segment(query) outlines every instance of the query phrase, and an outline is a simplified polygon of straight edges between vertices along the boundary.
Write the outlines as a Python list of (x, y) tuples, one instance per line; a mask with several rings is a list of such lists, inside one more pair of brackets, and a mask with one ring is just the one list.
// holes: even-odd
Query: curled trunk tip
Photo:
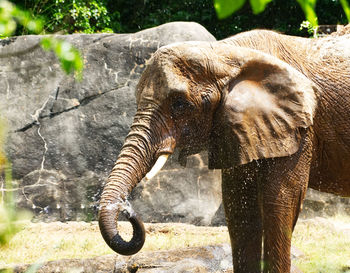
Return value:
[[(103, 237), (109, 247), (119, 254), (124, 255), (131, 255), (135, 254), (143, 247), (145, 240), (145, 230), (144, 225), (142, 221), (138, 215), (134, 211), (128, 201), (116, 204), (111, 204), (101, 208), (99, 215), (99, 226)], [(117, 219), (120, 212), (122, 212), (126, 216), (128, 220), (131, 224), (133, 229), (133, 235), (130, 241), (125, 241), (120, 235), (117, 229)], [(106, 221), (105, 217), (109, 218), (109, 221)]]

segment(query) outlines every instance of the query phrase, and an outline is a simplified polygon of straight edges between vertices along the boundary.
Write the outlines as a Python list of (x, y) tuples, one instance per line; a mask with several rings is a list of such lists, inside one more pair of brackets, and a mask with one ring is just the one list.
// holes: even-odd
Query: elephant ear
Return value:
[(215, 169), (226, 168), (247, 163), (258, 159), (289, 156), (298, 150), (300, 143), (300, 128), (306, 128), (313, 124), (313, 117), (316, 105), (315, 90), (313, 83), (302, 74), (286, 63), (272, 56), (256, 52), (246, 62), (240, 65), (240, 71), (234, 79), (229, 80), (223, 91), (222, 102), (214, 115), (214, 123), (209, 142), (209, 168)]

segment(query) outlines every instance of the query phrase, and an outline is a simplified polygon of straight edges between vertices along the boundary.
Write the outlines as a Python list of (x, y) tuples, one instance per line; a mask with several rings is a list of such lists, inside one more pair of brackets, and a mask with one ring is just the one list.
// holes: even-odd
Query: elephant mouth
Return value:
[(194, 145), (186, 147), (185, 147), (181, 149), (180, 150), (178, 158), (178, 161), (181, 166), (186, 167), (187, 161), (187, 157), (201, 152), (203, 149), (203, 147), (199, 145)]

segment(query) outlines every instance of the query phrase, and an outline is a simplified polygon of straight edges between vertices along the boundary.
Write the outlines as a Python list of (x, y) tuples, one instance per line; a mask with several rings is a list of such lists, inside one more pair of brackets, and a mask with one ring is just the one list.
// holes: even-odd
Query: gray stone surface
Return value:
[[(43, 51), (38, 45), (41, 36), (22, 36), (0, 41), (0, 116), (7, 118), (9, 134), (6, 149), (12, 164), (18, 203), (21, 207), (29, 208), (36, 212), (37, 218), (66, 220), (94, 218), (94, 206), (99, 196), (103, 184), (116, 159), (133, 118), (136, 108), (134, 90), (147, 61), (160, 46), (175, 42), (194, 40), (215, 41), (214, 37), (199, 24), (186, 22), (176, 22), (167, 24), (133, 34), (100, 34), (88, 35), (82, 34), (59, 36), (75, 45), (82, 53), (85, 66), (83, 80), (78, 82), (62, 73), (59, 63), (53, 53)], [(206, 169), (200, 156), (195, 156), (194, 168), (185, 170), (172, 160), (165, 171), (153, 180), (137, 189), (133, 196), (138, 195), (145, 197), (144, 201), (135, 203), (135, 210), (140, 211), (145, 221), (172, 220), (207, 223), (219, 205), (219, 179), (215, 172)], [(201, 210), (203, 199), (212, 209)], [(154, 192), (157, 198), (147, 195)], [(159, 208), (160, 202), (167, 200)]]
[(343, 198), (332, 194), (322, 193), (316, 190), (308, 189), (305, 200), (304, 199), (303, 209), (301, 213), (301, 218), (307, 218), (319, 216), (334, 216), (340, 214), (350, 215), (350, 198)]

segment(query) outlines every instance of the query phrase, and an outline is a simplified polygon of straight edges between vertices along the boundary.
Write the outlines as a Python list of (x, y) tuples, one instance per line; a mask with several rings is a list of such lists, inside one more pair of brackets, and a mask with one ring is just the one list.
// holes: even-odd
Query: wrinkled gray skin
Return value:
[[(99, 223), (102, 235), (109, 246), (117, 252), (126, 255), (134, 254), (142, 247), (144, 240), (144, 231), (142, 222), (125, 202), (131, 191), (153, 166), (160, 155), (172, 154), (175, 147), (180, 149), (180, 161), (184, 164), (188, 155), (208, 149), (210, 168), (222, 169), (222, 187), (225, 212), (232, 245), (234, 272), (260, 272), (263, 263), (265, 272), (289, 272), (291, 237), (308, 186), (318, 190), (350, 197), (350, 35), (317, 39), (306, 39), (282, 35), (269, 31), (258, 30), (240, 34), (225, 40), (211, 43), (203, 42), (173, 44), (159, 49), (150, 61), (141, 78), (137, 88), (137, 111), (131, 129), (102, 194), (100, 205)], [(125, 242), (118, 234), (116, 221), (119, 211), (125, 211), (133, 225), (134, 235), (130, 242)]]

